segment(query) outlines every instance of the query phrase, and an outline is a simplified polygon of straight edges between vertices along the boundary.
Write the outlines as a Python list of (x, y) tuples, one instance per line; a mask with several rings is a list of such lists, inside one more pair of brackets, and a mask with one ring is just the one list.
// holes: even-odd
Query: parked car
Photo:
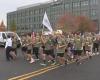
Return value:
[(5, 45), (7, 37), (7, 35), (14, 36), (16, 36), (17, 40), (17, 47), (20, 47), (21, 45), (21, 40), (17, 33), (8, 31), (6, 32), (0, 32), (0, 45), (6, 46)]

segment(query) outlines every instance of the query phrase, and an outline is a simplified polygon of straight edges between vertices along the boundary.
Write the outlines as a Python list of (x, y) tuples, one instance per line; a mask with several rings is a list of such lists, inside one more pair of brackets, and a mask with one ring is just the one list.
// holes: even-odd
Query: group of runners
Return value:
[[(54, 64), (58, 63), (62, 65), (66, 64), (70, 61), (76, 60), (75, 61), (79, 63), (80, 63), (81, 57), (85, 55), (86, 57), (91, 58), (94, 53), (100, 54), (99, 53), (99, 48), (100, 42), (100, 38), (95, 35), (96, 34), (87, 33), (83, 35), (79, 34), (57, 34), (51, 35), (53, 34), (47, 35), (45, 35), (37, 34), (34, 36), (34, 39), (31, 34), (23, 35), (22, 38), (22, 52), (24, 56), (25, 59), (30, 61), (30, 63), (34, 63), (37, 60), (39, 60), (44, 61), (40, 64), (45, 66), (47, 62), (52, 62), (50, 63)], [(34, 59), (33, 55), (35, 55), (35, 57), (36, 59)]]
[[(82, 56), (86, 56), (87, 58), (91, 58), (94, 53), (99, 54), (100, 38), (95, 34), (89, 33), (85, 33), (84, 35), (73, 33), (75, 34), (69, 33), (71, 34), (55, 34), (45, 35), (39, 34), (35, 34), (34, 38), (32, 35), (33, 34), (25, 34), (21, 36), (22, 45), (21, 46), (22, 53), (24, 57), (24, 59), (28, 60), (30, 64), (31, 63), (35, 63), (37, 59), (38, 60), (41, 60), (41, 63), (40, 64), (44, 66), (48, 63), (46, 62), (51, 62), (52, 66), (53, 65), (57, 63), (58, 65), (58, 63), (62, 65), (68, 64), (68, 62), (73, 61), (77, 61), (75, 62), (80, 63)], [(10, 56), (13, 60), (13, 56), (15, 58), (17, 54), (16, 51), (16, 39), (13, 38), (12, 44), (10, 40), (10, 48), (9, 46), (7, 47), (8, 46), (4, 47), (9, 49), (6, 49), (6, 54), (8, 61)], [(11, 48), (11, 47), (13, 43), (14, 48)], [(10, 55), (10, 51), (12, 52)], [(16, 53), (14, 56), (14, 52)], [(36, 56), (33, 56), (34, 55)]]

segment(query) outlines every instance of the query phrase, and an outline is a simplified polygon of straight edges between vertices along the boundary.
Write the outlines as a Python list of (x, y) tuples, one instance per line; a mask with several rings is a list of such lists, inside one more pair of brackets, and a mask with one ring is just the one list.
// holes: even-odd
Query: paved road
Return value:
[(43, 66), (40, 66), (38, 60), (37, 63), (31, 64), (27, 61), (23, 59), (22, 55), (20, 50), (18, 50), (18, 57), (16, 61), (9, 61), (11, 62), (7, 61), (6, 61), (5, 57), (5, 53), (4, 48), (0, 48), (0, 80), (8, 80), (10, 78), (21, 75), (27, 73), (31, 72), (32, 71), (37, 70), (41, 68), (43, 68)]
[(36, 77), (31, 78), (30, 80), (100, 80), (100, 55), (98, 56), (92, 58), (94, 59), (86, 61), (84, 61), (86, 62), (78, 66), (75, 64), (69, 64), (71, 65), (61, 67), (46, 73), (42, 75), (40, 75)]
[[(27, 77), (32, 77), (26, 80), (100, 80), (100, 55), (99, 56), (95, 56), (90, 60), (85, 61), (84, 63), (80, 65), (76, 65), (75, 63), (67, 65), (68, 66), (61, 66), (63, 67), (57, 66), (50, 66), (49, 64), (50, 68), (46, 69), (45, 70), (44, 67), (39, 65), (40, 62), (38, 60), (37, 63), (33, 64), (29, 64), (28, 62), (24, 60), (21, 54), (20, 50), (18, 50), (18, 59), (15, 61), (7, 62), (5, 59), (5, 55), (4, 48), (0, 48), (0, 80), (7, 80), (13, 77), (19, 76), (24, 74), (27, 73), (33, 72), (42, 69), (44, 69), (43, 71), (39, 71), (38, 73), (35, 73), (35, 75), (38, 74), (36, 75), (38, 76), (34, 76), (34, 74), (33, 74), (26, 76)], [(18, 80), (22, 80), (22, 78), (20, 79), (15, 79)], [(41, 72), (44, 72), (42, 75)]]

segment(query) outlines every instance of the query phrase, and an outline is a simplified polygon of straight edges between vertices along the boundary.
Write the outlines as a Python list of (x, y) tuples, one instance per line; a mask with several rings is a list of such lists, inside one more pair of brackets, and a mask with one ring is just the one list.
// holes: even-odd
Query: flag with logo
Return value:
[(46, 12), (45, 13), (43, 19), (43, 20), (42, 24), (51, 32), (53, 32), (53, 30), (51, 26)]

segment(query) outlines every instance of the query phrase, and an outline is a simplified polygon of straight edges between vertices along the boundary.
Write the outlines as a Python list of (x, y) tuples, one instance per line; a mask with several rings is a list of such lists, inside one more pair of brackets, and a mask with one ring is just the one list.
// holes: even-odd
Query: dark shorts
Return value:
[(99, 44), (97, 43), (93, 43), (93, 47), (96, 48), (100, 47), (99, 46)]
[(6, 49), (7, 53), (10, 53), (12, 51), (12, 47), (8, 46)]
[(39, 52), (39, 48), (37, 47), (33, 47), (33, 54), (36, 53), (38, 54)]
[(72, 49), (70, 50), (72, 54), (76, 53), (74, 52), (76, 51)]
[(25, 52), (27, 51), (27, 47), (22, 47), (22, 51)]
[(51, 50), (44, 50), (45, 54), (48, 55), (53, 55), (54, 53), (53, 49), (49, 49)]
[(83, 50), (74, 50), (74, 55), (79, 55), (80, 56), (81, 55)]
[(11, 51), (16, 51), (16, 48), (12, 48)]
[(65, 51), (66, 52), (69, 50), (66, 48)]
[(83, 50), (85, 53), (85, 46), (83, 46)]
[(64, 57), (64, 53), (57, 53), (57, 56), (62, 57)]
[(31, 49), (27, 50), (27, 54), (31, 54), (31, 50), (29, 50)]

